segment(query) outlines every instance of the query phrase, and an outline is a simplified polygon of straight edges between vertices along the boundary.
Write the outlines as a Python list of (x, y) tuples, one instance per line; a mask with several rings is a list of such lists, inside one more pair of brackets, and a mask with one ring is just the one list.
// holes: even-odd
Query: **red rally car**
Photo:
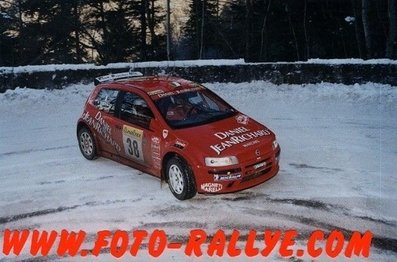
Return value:
[(227, 193), (246, 189), (259, 184), (275, 176), (279, 169), (280, 148), (272, 131), (235, 109), (214, 93), (200, 84), (174, 77), (144, 77), (140, 72), (127, 72), (100, 77), (95, 80), (96, 86), (86, 101), (84, 111), (77, 124), (77, 134), (80, 150), (84, 157), (91, 160), (99, 156), (104, 156), (165, 180), (174, 196), (181, 200), (192, 198), (197, 193)]

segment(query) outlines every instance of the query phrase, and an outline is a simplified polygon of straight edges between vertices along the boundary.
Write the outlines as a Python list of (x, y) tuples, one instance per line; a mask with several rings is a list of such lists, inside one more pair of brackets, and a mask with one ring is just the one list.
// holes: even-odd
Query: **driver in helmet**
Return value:
[(176, 121), (184, 120), (189, 117), (192, 112), (194, 108), (194, 107), (189, 101), (187, 97), (180, 95), (178, 95), (174, 97), (170, 97), (173, 102), (173, 104), (169, 106), (166, 116), (167, 120), (178, 120)]
[(133, 105), (132, 109), (133, 113), (134, 114), (138, 116), (144, 117), (148, 117), (148, 108), (147, 104), (143, 99), (139, 98), (133, 101)]

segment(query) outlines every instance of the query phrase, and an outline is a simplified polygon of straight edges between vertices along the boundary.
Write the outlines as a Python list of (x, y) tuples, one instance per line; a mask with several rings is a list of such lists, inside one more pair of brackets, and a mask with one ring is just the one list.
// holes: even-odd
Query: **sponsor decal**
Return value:
[(264, 162), (259, 163), (255, 165), (254, 164), (254, 169), (258, 169), (264, 167), (266, 167), (267, 164), (265, 160)]
[(214, 181), (230, 181), (237, 180), (241, 178), (241, 174), (240, 173), (236, 173), (234, 174), (229, 174), (223, 175), (215, 174), (214, 177)]
[(174, 81), (172, 82), (171, 83), (171, 84), (174, 88), (179, 87), (182, 85), (178, 82)]
[(249, 121), (249, 117), (245, 115), (238, 115), (236, 118), (237, 123), (245, 125), (247, 125)]
[(156, 137), (152, 137), (152, 142), (158, 144), (160, 143), (160, 138)]
[(233, 129), (221, 132), (218, 132), (213, 135), (215, 136), (221, 140), (221, 142), (217, 144), (211, 145), (210, 148), (215, 151), (218, 155), (220, 155), (222, 151), (226, 150), (226, 149), (238, 144), (246, 142), (256, 138), (265, 136), (270, 135), (269, 131), (265, 129), (260, 129), (255, 131), (251, 131), (251, 130), (245, 127), (238, 127)]
[(84, 112), (82, 116), (82, 119), (96, 131), (106, 142), (106, 143), (110, 144), (114, 147), (117, 152), (121, 152), (121, 148), (120, 146), (112, 137), (112, 131), (110, 125), (106, 122), (102, 116), (102, 114), (99, 110), (95, 116), (96, 117), (92, 117), (89, 113), (90, 112)]
[(187, 145), (186, 143), (179, 140), (178, 139), (175, 143), (175, 147), (176, 146), (181, 149), (185, 148)]
[(161, 94), (165, 93), (163, 92), (165, 91), (158, 89), (160, 90), (156, 90), (148, 92), (146, 93), (150, 96), (153, 96)]
[(123, 125), (123, 143), (125, 152), (127, 156), (132, 158), (143, 162), (144, 161), (144, 157), (142, 148), (143, 136), (143, 130), (132, 127), (125, 125)]
[(202, 86), (197, 86), (197, 87), (185, 89), (172, 91), (171, 92), (163, 93), (157, 95), (159, 98), (175, 95), (189, 92), (196, 91), (204, 89)]
[(152, 137), (151, 141), (152, 141), (151, 145), (151, 149), (153, 166), (154, 168), (159, 169), (161, 168), (161, 151), (160, 138), (158, 137)]
[(202, 190), (207, 192), (214, 193), (219, 191), (222, 190), (223, 187), (222, 184), (216, 183), (203, 183), (205, 184), (201, 184), (201, 188)]
[(162, 134), (162, 135), (164, 139), (167, 138), (169, 131), (167, 129), (163, 129)]
[(245, 144), (243, 144), (243, 148), (244, 146), (245, 148), (259, 143), (261, 142), (258, 140), (253, 140), (255, 141), (251, 141)]

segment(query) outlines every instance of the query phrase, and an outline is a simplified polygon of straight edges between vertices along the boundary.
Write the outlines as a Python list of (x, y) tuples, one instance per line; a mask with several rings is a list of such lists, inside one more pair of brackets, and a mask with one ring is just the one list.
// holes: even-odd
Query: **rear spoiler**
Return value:
[(136, 71), (128, 71), (130, 72), (125, 72), (121, 73), (111, 74), (95, 78), (94, 83), (96, 85), (107, 82), (116, 81), (116, 80), (133, 78), (136, 77), (140, 77), (144, 75), (140, 72)]

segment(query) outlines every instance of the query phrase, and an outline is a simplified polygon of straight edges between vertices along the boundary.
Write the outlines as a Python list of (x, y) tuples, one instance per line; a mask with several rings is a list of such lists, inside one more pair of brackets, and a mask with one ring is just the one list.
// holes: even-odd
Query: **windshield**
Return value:
[(156, 100), (155, 103), (167, 123), (173, 128), (180, 128), (196, 126), (224, 119), (236, 114), (236, 110), (229, 105), (216, 95), (208, 90), (200, 90), (198, 91), (194, 91), (168, 96)]

